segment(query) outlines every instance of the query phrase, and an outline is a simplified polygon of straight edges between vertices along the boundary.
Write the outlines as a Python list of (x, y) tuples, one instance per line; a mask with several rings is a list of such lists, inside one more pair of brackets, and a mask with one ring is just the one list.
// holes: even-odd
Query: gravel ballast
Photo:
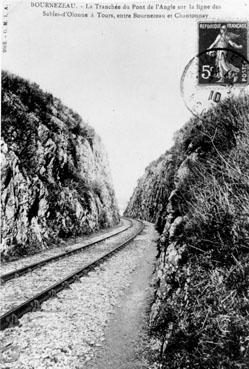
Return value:
[(20, 320), (21, 326), (7, 329), (1, 333), (2, 360), (4, 364), (3, 368), (18, 369), (46, 369), (50, 368), (57, 369), (82, 369), (94, 357), (96, 349), (104, 344), (105, 337), (104, 332), (107, 325), (124, 292), (132, 282), (133, 275), (147, 248), (153, 244), (146, 241), (146, 236), (140, 236), (119, 252), (82, 278), (80, 282), (76, 282), (71, 285), (71, 289), (63, 290), (58, 296), (43, 303), (40, 311), (28, 313)]
[(89, 236), (80, 236), (68, 239), (63, 244), (56, 247), (50, 248), (52, 249), (45, 250), (36, 254), (24, 257), (14, 261), (6, 262), (1, 263), (1, 275), (6, 274), (14, 270), (28, 266), (31, 264), (44, 260), (44, 259), (56, 256), (64, 252), (70, 251), (76, 249), (89, 243), (90, 242), (98, 241), (102, 237), (107, 237), (116, 233), (117, 232), (124, 230), (130, 225), (130, 221), (122, 217), (120, 224), (118, 226), (103, 230), (97, 232)]
[(28, 299), (59, 281), (78, 269), (100, 257), (117, 246), (117, 244), (123, 242), (128, 239), (131, 235), (135, 233), (139, 226), (139, 222), (135, 222), (134, 227), (128, 229), (123, 233), (116, 235), (111, 238), (93, 245), (77, 254), (68, 255), (68, 256), (62, 259), (51, 262), (42, 267), (22, 276), (9, 281), (1, 285), (0, 290), (1, 299), (0, 302), (0, 310), (2, 314), (24, 302)]

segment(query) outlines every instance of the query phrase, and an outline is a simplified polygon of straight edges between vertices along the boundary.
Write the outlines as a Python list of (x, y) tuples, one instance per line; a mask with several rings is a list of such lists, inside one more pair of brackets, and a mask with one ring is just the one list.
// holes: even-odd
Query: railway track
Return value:
[[(42, 303), (52, 297), (56, 297), (57, 293), (66, 288), (70, 288), (70, 284), (80, 280), (80, 278), (96, 267), (115, 254), (123, 248), (133, 240), (138, 234), (142, 232), (144, 228), (144, 224), (140, 221), (130, 221), (131, 225), (121, 232), (116, 233), (116, 235), (124, 232), (130, 229), (130, 233), (133, 228), (136, 230), (123, 241), (116, 242), (116, 245), (103, 252), (100, 257), (98, 256), (93, 259), (74, 271), (50, 286), (35, 294), (20, 304), (9, 310), (0, 316), (0, 329), (3, 330), (11, 326), (18, 325), (19, 323), (19, 319), (26, 313), (40, 309)], [(82, 252), (81, 247), (75, 252)], [(64, 259), (69, 253), (62, 253), (65, 254), (63, 257)], [(50, 260), (47, 262), (50, 263)], [(107, 237), (109, 238), (113, 236)]]
[(101, 235), (97, 241), (95, 240), (84, 245), (76, 248), (69, 251), (63, 252), (51, 257), (46, 258), (42, 260), (32, 263), (21, 268), (16, 269), (4, 274), (0, 276), (0, 282), (3, 283), (15, 278), (17, 278), (21, 276), (45, 265), (51, 262), (53, 262), (69, 256), (70, 255), (76, 254), (80, 252), (89, 248), (90, 247), (110, 238), (124, 232), (132, 226), (132, 222), (128, 219), (129, 223), (130, 224), (121, 230), (112, 232), (107, 236), (103, 236)]

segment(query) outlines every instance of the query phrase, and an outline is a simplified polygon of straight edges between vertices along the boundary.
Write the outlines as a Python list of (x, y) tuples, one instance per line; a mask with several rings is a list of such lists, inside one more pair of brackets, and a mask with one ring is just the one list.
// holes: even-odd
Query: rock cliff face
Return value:
[(7, 258), (14, 255), (22, 255), (46, 248), (66, 237), (90, 233), (102, 228), (114, 225), (119, 222), (119, 215), (109, 169), (107, 156), (101, 141), (92, 128), (83, 122), (80, 116), (62, 104), (60, 100), (41, 90), (37, 84), (32, 83), (3, 71), (2, 76), (2, 183), (2, 240), (1, 251), (2, 257)]
[(163, 205), (167, 200), (173, 188), (174, 165), (173, 154), (169, 151), (163, 155), (157, 160), (153, 162), (145, 169), (145, 173), (139, 180), (126, 209), (125, 214), (135, 218), (145, 219), (156, 224), (159, 229), (163, 229), (166, 213), (165, 208)]
[(249, 362), (249, 296), (248, 292), (249, 274), (249, 257), (248, 253), (249, 225), (249, 118), (248, 96), (234, 100), (226, 101), (201, 119), (196, 118), (187, 123), (176, 135), (175, 143), (171, 150), (149, 166), (139, 181), (127, 207), (126, 214), (155, 222), (161, 234), (160, 240), (158, 244), (159, 254), (156, 267), (156, 294), (150, 317), (151, 331), (159, 344), (158, 359), (163, 368), (202, 368), (207, 369), (247, 367)]

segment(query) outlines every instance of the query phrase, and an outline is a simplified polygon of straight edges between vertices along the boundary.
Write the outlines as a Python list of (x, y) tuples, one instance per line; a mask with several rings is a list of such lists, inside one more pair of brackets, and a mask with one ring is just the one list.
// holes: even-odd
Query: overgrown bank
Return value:
[(2, 140), (1, 144), (2, 166), (2, 180), (1, 213), (2, 237), (1, 254), (4, 259), (14, 256), (29, 254), (51, 246), (66, 237), (92, 233), (96, 230), (117, 224), (119, 220), (119, 216), (106, 153), (100, 139), (92, 128), (84, 122), (78, 114), (62, 104), (60, 100), (41, 90), (38, 85), (3, 71), (2, 76)]
[(176, 134), (174, 146), (156, 161), (149, 165), (134, 192), (125, 214), (155, 222), (161, 234), (158, 246), (159, 254), (156, 270), (157, 278), (155, 301), (151, 313), (151, 332), (160, 343), (160, 351), (158, 356), (163, 368), (177, 369), (186, 368), (221, 369), (248, 368), (249, 361), (249, 214), (249, 96), (225, 101), (201, 119), (195, 118), (190, 121)]

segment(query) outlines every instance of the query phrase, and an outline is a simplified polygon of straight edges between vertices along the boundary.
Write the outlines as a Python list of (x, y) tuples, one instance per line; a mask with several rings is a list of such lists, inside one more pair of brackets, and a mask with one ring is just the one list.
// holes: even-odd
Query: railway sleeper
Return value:
[(53, 289), (49, 291), (48, 294), (49, 297), (57, 297), (57, 293), (55, 289)]
[(12, 327), (20, 325), (19, 319), (18, 319), (17, 315), (13, 313), (14, 314), (11, 314), (8, 318), (7, 316), (6, 322), (7, 320), (7, 325), (8, 327)]
[(79, 275), (77, 273), (73, 278), (74, 282), (80, 282), (81, 284), (81, 280)]
[(37, 300), (33, 300), (35, 301), (32, 301), (30, 305), (31, 307), (31, 311), (36, 311), (41, 309), (41, 305), (39, 301)]
[(64, 281), (62, 284), (63, 288), (66, 289), (71, 289), (70, 284), (68, 281)]

